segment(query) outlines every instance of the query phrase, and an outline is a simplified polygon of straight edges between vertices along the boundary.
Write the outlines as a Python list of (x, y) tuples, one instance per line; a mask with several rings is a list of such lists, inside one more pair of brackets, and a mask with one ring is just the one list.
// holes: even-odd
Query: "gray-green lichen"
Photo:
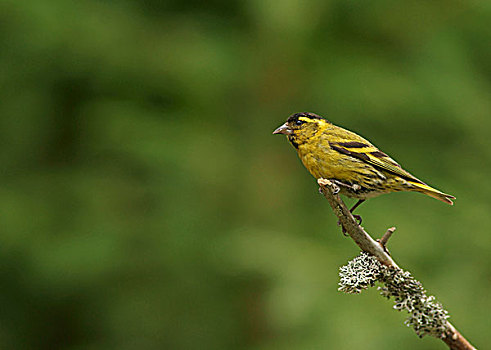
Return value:
[(378, 282), (382, 284), (378, 289), (381, 295), (387, 297), (388, 299), (393, 298), (395, 303), (394, 308), (400, 311), (405, 310), (410, 314), (404, 323), (408, 326), (411, 326), (420, 337), (427, 335), (431, 335), (441, 339), (448, 327), (447, 319), (449, 318), (448, 312), (436, 301), (434, 296), (428, 296), (421, 283), (412, 277), (410, 273), (401, 269), (390, 268), (382, 264), (377, 260), (366, 252), (362, 252), (361, 254), (340, 268), (340, 275), (339, 290), (346, 293), (354, 294), (359, 293)]
[(381, 268), (382, 270), (381, 264), (367, 253), (362, 252), (359, 256), (348, 262), (347, 265), (340, 267), (339, 276), (340, 274), (339, 290), (346, 293), (353, 294), (357, 294), (371, 286), (374, 286), (375, 282), (382, 276)]

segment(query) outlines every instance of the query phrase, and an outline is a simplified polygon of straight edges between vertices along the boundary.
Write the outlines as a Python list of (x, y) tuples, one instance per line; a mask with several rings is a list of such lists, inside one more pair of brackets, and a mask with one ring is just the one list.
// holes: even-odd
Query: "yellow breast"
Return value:
[(335, 179), (349, 183), (358, 183), (363, 184), (366, 180), (366, 174), (375, 171), (373, 167), (355, 158), (344, 155), (336, 151), (329, 146), (329, 142), (326, 135), (320, 135), (320, 137), (311, 140), (299, 146), (297, 150), (299, 156), (302, 162), (307, 169), (316, 179), (320, 178)]

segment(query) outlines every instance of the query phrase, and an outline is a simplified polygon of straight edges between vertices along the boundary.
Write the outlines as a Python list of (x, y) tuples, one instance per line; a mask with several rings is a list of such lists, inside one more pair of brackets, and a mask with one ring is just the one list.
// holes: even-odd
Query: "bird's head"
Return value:
[(331, 124), (327, 120), (313, 113), (304, 112), (292, 114), (286, 122), (275, 130), (272, 134), (285, 134), (288, 138), (295, 148), (309, 140), (325, 127), (326, 125)]

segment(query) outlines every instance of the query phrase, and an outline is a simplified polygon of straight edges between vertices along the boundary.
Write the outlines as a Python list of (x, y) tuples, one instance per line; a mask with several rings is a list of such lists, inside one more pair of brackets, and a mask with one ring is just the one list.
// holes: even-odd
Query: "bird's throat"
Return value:
[(299, 145), (299, 143), (298, 143), (296, 138), (295, 135), (291, 134), (293, 135), (288, 135), (288, 139), (293, 146), (297, 149), (298, 149)]

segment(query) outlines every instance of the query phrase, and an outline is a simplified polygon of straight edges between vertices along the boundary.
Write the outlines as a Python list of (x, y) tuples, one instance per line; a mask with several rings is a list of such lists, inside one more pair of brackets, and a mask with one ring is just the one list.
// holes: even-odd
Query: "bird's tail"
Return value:
[(413, 184), (413, 190), (427, 195), (451, 205), (453, 205), (453, 203), (452, 199), (456, 199), (453, 195), (446, 194), (427, 185), (426, 184), (417, 182), (409, 181), (412, 186)]

